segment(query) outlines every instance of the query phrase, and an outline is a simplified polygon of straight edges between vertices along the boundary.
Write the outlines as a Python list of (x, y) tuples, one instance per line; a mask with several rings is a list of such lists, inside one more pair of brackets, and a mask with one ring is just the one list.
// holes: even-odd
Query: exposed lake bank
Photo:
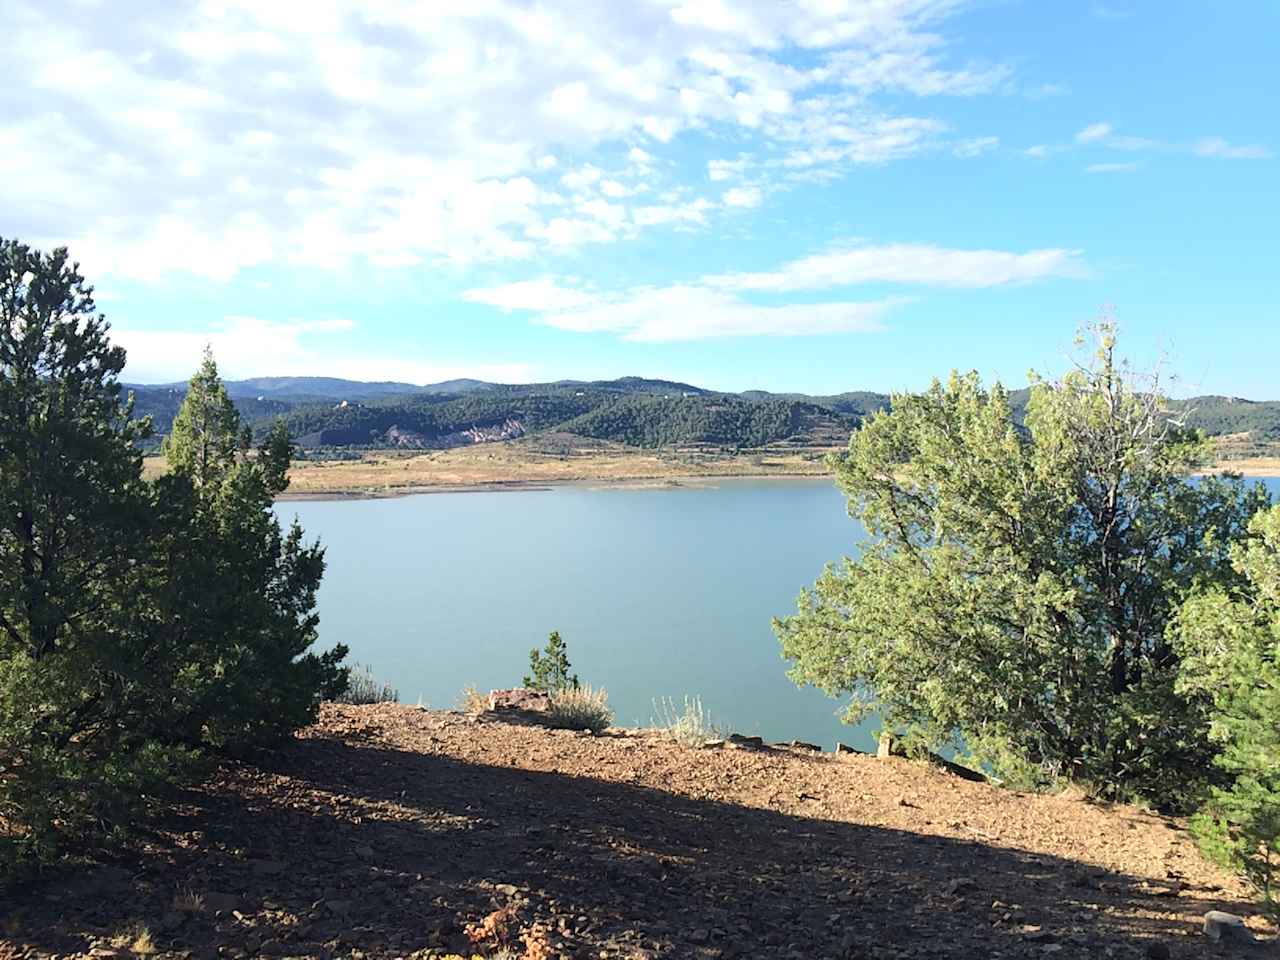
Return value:
[[(432, 493), (547, 489), (552, 486), (577, 485), (659, 489), (731, 479), (781, 479), (830, 477), (824, 455), (842, 448), (802, 450), (784, 449), (724, 453), (707, 451), (657, 451), (586, 441), (582, 447), (548, 444), (536, 437), (523, 440), (482, 444), (440, 451), (383, 451), (363, 453), (351, 460), (299, 460), (290, 468), (290, 488), (281, 500), (338, 499), (390, 497)], [(1251, 478), (1280, 476), (1280, 457), (1252, 457), (1219, 461), (1204, 473), (1235, 472)], [(146, 471), (154, 477), (165, 469), (162, 458), (148, 457)]]

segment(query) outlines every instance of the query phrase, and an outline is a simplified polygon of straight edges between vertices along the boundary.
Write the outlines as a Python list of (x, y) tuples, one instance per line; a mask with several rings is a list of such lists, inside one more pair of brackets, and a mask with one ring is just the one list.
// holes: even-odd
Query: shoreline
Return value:
[(419, 484), (385, 488), (313, 490), (284, 493), (276, 498), (276, 502), (372, 500), (393, 499), (420, 495), (507, 492), (550, 492), (559, 488), (576, 488), (605, 491), (628, 490), (666, 490), (701, 487), (714, 487), (726, 482), (745, 481), (831, 481), (835, 475), (828, 473), (760, 472), (753, 473), (691, 474), (684, 476), (658, 477), (654, 476), (545, 479), (526, 479), (446, 484)]
[[(488, 444), (457, 450), (405, 456), (368, 456), (356, 461), (299, 461), (291, 468), (291, 488), (277, 498), (278, 502), (372, 500), (435, 494), (512, 492), (545, 492), (564, 487), (603, 491), (626, 490), (671, 490), (707, 487), (734, 481), (833, 481), (834, 475), (812, 452), (802, 456), (793, 451), (763, 451), (718, 458), (673, 457), (658, 452), (616, 448), (567, 456), (553, 456), (518, 441), (512, 444)], [(1280, 478), (1280, 458), (1261, 457), (1220, 461), (1193, 475), (1210, 476), (1234, 473), (1247, 479)], [(157, 476), (165, 467), (155, 458), (147, 471)]]

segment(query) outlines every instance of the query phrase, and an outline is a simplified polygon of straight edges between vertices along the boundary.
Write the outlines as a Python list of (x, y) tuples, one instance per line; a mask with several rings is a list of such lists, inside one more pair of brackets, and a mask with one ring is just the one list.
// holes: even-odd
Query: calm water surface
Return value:
[(655, 717), (654, 698), (698, 695), (719, 724), (772, 739), (804, 738), (830, 749), (837, 739), (868, 750), (876, 725), (854, 730), (838, 721), (839, 704), (811, 689), (798, 689), (787, 679), (770, 618), (792, 613), (799, 589), (815, 580), (824, 563), (854, 551), (863, 529), (845, 514), (844, 499), (829, 480), (727, 481), (716, 486), (643, 489), (560, 487), (543, 491), (448, 493), (379, 500), (286, 502), (278, 506), (283, 518), (299, 517), (309, 536), (321, 538), (329, 565), (319, 596), (321, 646), (348, 643), (352, 660), (371, 665), (376, 676), (394, 683), (404, 702), (451, 708), (468, 683), (483, 690), (520, 685), (531, 649), (559, 629), (581, 680), (606, 687), (620, 724), (646, 725)]

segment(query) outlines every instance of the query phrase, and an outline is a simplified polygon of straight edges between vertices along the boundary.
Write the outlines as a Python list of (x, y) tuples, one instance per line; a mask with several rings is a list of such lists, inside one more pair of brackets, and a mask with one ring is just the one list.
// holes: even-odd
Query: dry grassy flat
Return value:
[[(792, 450), (762, 451), (732, 455), (704, 452), (660, 452), (581, 440), (573, 444), (524, 439), (437, 451), (369, 452), (354, 460), (300, 461), (291, 470), (288, 496), (363, 495), (392, 495), (420, 491), (481, 487), (533, 486), (557, 483), (591, 482), (612, 483), (663, 483), (696, 478), (821, 476), (829, 473), (819, 452), (804, 453)], [(164, 471), (163, 459), (152, 457), (146, 460), (147, 474), (154, 476)]]
[[(379, 451), (362, 453), (357, 459), (300, 461), (290, 470), (291, 485), (286, 497), (381, 496), (452, 489), (522, 487), (567, 483), (611, 483), (656, 484), (738, 477), (819, 477), (830, 473), (823, 459), (824, 450), (776, 449), (727, 454), (711, 451), (655, 451), (561, 435), (482, 444), (439, 451)], [(1222, 459), (1205, 473), (1233, 472), (1253, 477), (1280, 476), (1280, 455)], [(157, 476), (166, 469), (161, 457), (148, 457), (144, 464), (148, 476)]]

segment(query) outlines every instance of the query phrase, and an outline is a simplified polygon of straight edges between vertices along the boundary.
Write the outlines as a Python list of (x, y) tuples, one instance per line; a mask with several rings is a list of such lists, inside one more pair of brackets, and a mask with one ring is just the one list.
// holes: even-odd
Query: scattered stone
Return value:
[(793, 748), (807, 750), (813, 752), (821, 752), (821, 748), (819, 745), (803, 741), (794, 738), (790, 743), (789, 746)]
[(220, 892), (210, 891), (202, 895), (205, 908), (209, 911), (215, 913), (220, 912), (229, 913), (238, 909), (242, 902), (240, 897), (230, 894)]
[(696, 928), (690, 932), (688, 938), (691, 943), (698, 944), (703, 944), (708, 942), (710, 938), (710, 933), (708, 929), (704, 928)]
[(853, 747), (840, 742), (836, 742), (834, 752), (837, 754), (857, 754), (862, 752)]
[(489, 709), (494, 712), (511, 711), (544, 712), (549, 708), (550, 704), (548, 696), (540, 691), (523, 688), (496, 690), (491, 691), (489, 697)]
[(1155, 941), (1148, 944), (1144, 955), (1150, 960), (1170, 960), (1171, 956), (1171, 951), (1168, 945), (1159, 941)]
[(728, 737), (728, 741), (736, 746), (754, 748), (764, 748), (764, 742), (762, 736), (749, 736), (733, 733)]
[(951, 880), (945, 887), (945, 892), (949, 895), (955, 896), (973, 890), (974, 884), (970, 878), (964, 877), (960, 877)]
[(1203, 934), (1212, 942), (1226, 942), (1250, 944), (1254, 943), (1255, 939), (1252, 933), (1244, 924), (1243, 918), (1221, 911), (1208, 911), (1204, 916), (1203, 927)]
[(702, 747), (704, 749), (721, 749), (726, 745), (726, 741), (723, 739), (708, 739), (703, 742)]

